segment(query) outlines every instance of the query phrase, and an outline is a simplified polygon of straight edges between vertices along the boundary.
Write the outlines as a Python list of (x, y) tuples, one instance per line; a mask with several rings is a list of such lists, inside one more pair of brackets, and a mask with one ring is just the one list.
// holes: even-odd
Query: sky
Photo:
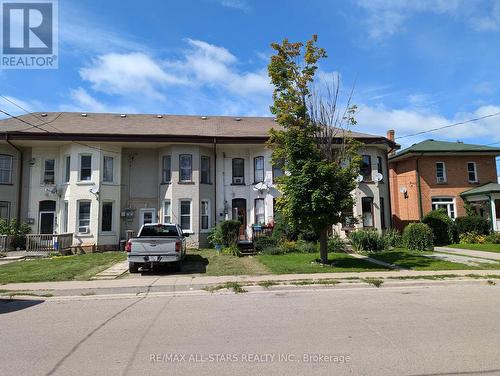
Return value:
[[(327, 50), (328, 58), (319, 62), (318, 83), (327, 82), (339, 73), (344, 99), (353, 90), (353, 102), (358, 106), (356, 131), (385, 135), (388, 129), (395, 129), (397, 140), (404, 147), (429, 138), (500, 146), (500, 116), (414, 137), (403, 136), (461, 121), (500, 112), (500, 1), (460, 0), (414, 0), (410, 1), (368, 0), (272, 0), (199, 0), (167, 1), (89, 0), (81, 1), (59, 0), (59, 68), (54, 70), (0, 70), (0, 94), (30, 111), (64, 111), (251, 116), (269, 116), (273, 88), (267, 75), (267, 67), (272, 51), (270, 44), (287, 38), (291, 41), (306, 41), (314, 34), (318, 34), (318, 45)], [(0, 109), (16, 114), (24, 112), (0, 97)]]

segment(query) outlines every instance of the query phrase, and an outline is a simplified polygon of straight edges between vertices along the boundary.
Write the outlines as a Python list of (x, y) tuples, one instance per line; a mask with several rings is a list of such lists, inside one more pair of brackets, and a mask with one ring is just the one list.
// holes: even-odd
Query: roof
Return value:
[[(0, 120), (0, 137), (5, 138), (5, 134), (11, 139), (38, 139), (51, 140), (55, 139), (117, 141), (125, 139), (132, 141), (170, 141), (187, 142), (195, 140), (204, 140), (211, 143), (215, 137), (218, 141), (265, 142), (268, 138), (270, 129), (280, 127), (272, 117), (197, 116), (185, 115), (127, 114), (99, 113), (53, 112), (55, 113), (34, 113)], [(398, 148), (397, 144), (381, 136), (355, 132), (349, 132), (348, 136), (355, 138), (367, 143), (383, 143), (393, 148)]]
[(389, 161), (393, 161), (416, 155), (425, 154), (432, 154), (436, 155), (441, 154), (457, 154), (461, 153), (468, 154), (483, 154), (500, 155), (500, 148), (473, 144), (466, 144), (462, 142), (454, 142), (438, 141), (430, 139), (412, 145), (411, 147), (404, 149), (394, 155), (389, 157)]
[(478, 187), (473, 188), (469, 190), (462, 192), (460, 196), (464, 197), (476, 195), (483, 195), (491, 193), (500, 193), (500, 184), (491, 182)]

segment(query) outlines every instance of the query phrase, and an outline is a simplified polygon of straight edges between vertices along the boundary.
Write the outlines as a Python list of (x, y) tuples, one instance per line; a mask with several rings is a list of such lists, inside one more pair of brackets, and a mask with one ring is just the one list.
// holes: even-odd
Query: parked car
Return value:
[(176, 224), (146, 224), (142, 226), (138, 233), (137, 237), (129, 239), (124, 249), (128, 254), (129, 269), (130, 273), (137, 273), (140, 267), (152, 269), (156, 265), (160, 265), (173, 264), (176, 270), (180, 270), (184, 258), (186, 253), (186, 237), (189, 235), (183, 233), (181, 228)]

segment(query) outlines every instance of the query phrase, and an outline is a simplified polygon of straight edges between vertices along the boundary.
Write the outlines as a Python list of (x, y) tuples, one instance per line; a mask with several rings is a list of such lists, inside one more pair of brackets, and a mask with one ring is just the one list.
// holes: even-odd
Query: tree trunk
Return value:
[(321, 228), (320, 237), (320, 255), (321, 261), (324, 265), (328, 263), (328, 251), (327, 246), (328, 228), (326, 227), (322, 229)]

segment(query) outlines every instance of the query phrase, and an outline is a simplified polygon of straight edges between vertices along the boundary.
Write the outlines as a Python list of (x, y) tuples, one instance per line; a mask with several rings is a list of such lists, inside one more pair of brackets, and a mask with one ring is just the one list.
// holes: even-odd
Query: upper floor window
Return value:
[(468, 181), (471, 183), (476, 183), (478, 182), (477, 171), (477, 166), (475, 162), (469, 162), (467, 163)]
[(192, 181), (192, 155), (190, 154), (181, 154), (179, 155), (179, 159), (180, 181), (183, 182), (188, 182)]
[(4, 201), (0, 201), (0, 219), (9, 220), (10, 218), (10, 202)]
[(377, 172), (381, 174), (383, 174), (383, 165), (382, 158), (383, 157), (377, 156)]
[(71, 158), (68, 154), (66, 157), (65, 155), (65, 164), (64, 169), (65, 167), (64, 174), (64, 182), (67, 183), (70, 181), (70, 168)]
[(171, 181), (171, 157), (170, 155), (166, 155), (162, 157), (162, 182), (165, 183), (170, 183)]
[(363, 177), (364, 182), (365, 181), (371, 181), (372, 179), (371, 160), (371, 156), (369, 155), (362, 155), (362, 160), (361, 164), (360, 173)]
[(437, 183), (445, 183), (446, 181), (446, 170), (445, 163), (443, 162), (436, 162), (436, 179)]
[(45, 184), (51, 184), (51, 185), (55, 184), (55, 159), (47, 159), (44, 161), (43, 182)]
[(233, 158), (232, 163), (232, 183), (235, 184), (242, 185), (245, 183), (244, 178), (244, 159), (240, 158)]
[(0, 155), (0, 184), (11, 184), (12, 182), (12, 165), (13, 157), (9, 155)]
[(264, 158), (263, 156), (259, 156), (254, 158), (254, 182), (263, 182), (264, 180)]
[(206, 156), (202, 156), (201, 159), (201, 163), (200, 182), (203, 184), (210, 184), (210, 157)]
[(110, 156), (104, 156), (103, 161), (103, 182), (113, 182), (114, 180), (114, 158)]
[(90, 155), (80, 155), (80, 161), (79, 180), (82, 181), (90, 181), (91, 179), (92, 167), (92, 156)]

